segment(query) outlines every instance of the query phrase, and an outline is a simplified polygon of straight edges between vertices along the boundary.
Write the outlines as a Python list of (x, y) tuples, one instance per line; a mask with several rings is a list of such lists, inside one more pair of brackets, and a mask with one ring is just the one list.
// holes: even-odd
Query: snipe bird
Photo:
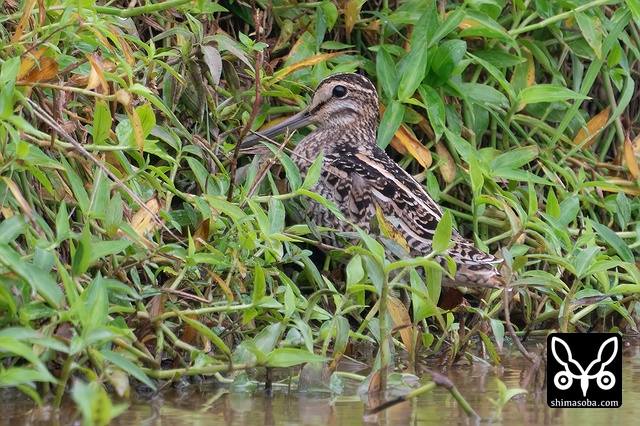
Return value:
[[(436, 227), (443, 215), (443, 210), (414, 178), (389, 157), (377, 144), (376, 131), (379, 113), (378, 95), (374, 85), (365, 77), (352, 73), (341, 73), (329, 76), (320, 82), (308, 107), (290, 118), (245, 139), (242, 148), (251, 147), (262, 140), (312, 124), (316, 126), (315, 130), (301, 140), (293, 151), (292, 158), (304, 178), (313, 161), (322, 153), (323, 157), (322, 171), (319, 180), (311, 190), (334, 202), (348, 221), (367, 231), (371, 231), (371, 218), (376, 215), (376, 204), (385, 216), (395, 218), (389, 221), (404, 237), (413, 256), (428, 255), (432, 250), (432, 241)], [(453, 280), (443, 279), (443, 285), (458, 286), (498, 287), (500, 280), (495, 265), (499, 259), (475, 247), (454, 229), (452, 233), (453, 245), (447, 252), (458, 266)], [(352, 230), (349, 224), (339, 220), (325, 207), (310, 199), (310, 217), (319, 225), (346, 231)]]

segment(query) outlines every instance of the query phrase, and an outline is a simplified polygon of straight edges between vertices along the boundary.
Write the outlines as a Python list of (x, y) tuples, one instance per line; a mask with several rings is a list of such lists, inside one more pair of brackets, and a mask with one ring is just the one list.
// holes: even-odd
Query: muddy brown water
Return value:
[[(542, 374), (528, 386), (528, 394), (512, 399), (498, 414), (490, 399), (498, 399), (498, 378), (509, 388), (518, 388), (529, 367), (529, 363), (515, 352), (503, 357), (503, 366), (499, 367), (478, 363), (457, 365), (445, 370), (434, 365), (429, 366), (445, 374), (452, 380), (469, 403), (483, 419), (477, 422), (470, 419), (445, 389), (437, 388), (414, 399), (397, 405), (373, 417), (363, 416), (370, 402), (355, 393), (356, 385), (347, 386), (344, 396), (318, 393), (305, 394), (278, 389), (272, 394), (259, 391), (248, 393), (231, 393), (227, 387), (214, 384), (193, 385), (180, 389), (170, 389), (151, 399), (138, 397), (126, 412), (113, 421), (113, 425), (340, 425), (372, 424), (377, 425), (473, 425), (484, 424), (507, 425), (627, 425), (640, 424), (640, 339), (624, 339), (623, 352), (623, 400), (621, 408), (551, 408), (547, 406)], [(81, 424), (70, 403), (58, 412), (49, 409), (33, 409), (33, 404), (26, 398), (17, 396), (0, 402), (0, 425)], [(421, 382), (427, 383), (430, 376), (424, 375)]]

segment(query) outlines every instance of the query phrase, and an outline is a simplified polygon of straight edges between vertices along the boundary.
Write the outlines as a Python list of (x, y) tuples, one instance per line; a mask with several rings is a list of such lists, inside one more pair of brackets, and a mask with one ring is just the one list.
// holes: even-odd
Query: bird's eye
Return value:
[(338, 85), (334, 87), (332, 92), (334, 97), (338, 98), (342, 98), (346, 96), (347, 94), (347, 90), (344, 86), (340, 85)]

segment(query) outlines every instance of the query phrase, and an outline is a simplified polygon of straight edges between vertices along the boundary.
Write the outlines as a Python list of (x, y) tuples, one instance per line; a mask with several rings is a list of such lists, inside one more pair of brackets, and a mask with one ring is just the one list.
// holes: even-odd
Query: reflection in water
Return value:
[[(271, 396), (263, 392), (247, 393), (230, 393), (228, 388), (210, 384), (168, 391), (150, 401), (141, 397), (139, 401), (134, 401), (128, 411), (114, 421), (114, 425), (292, 425), (302, 424), (317, 425), (365, 424), (390, 425), (473, 425), (446, 390), (438, 388), (415, 399), (395, 406), (373, 418), (364, 418), (366, 404), (360, 396), (354, 395), (355, 385), (347, 388), (346, 396), (333, 396), (327, 393), (302, 394), (279, 389)], [(558, 425), (593, 424), (637, 424), (640, 414), (640, 342), (635, 341), (624, 348), (623, 374), (623, 406), (617, 409), (552, 409), (546, 405), (546, 392), (542, 389), (544, 371), (531, 383), (528, 394), (513, 400), (505, 406), (499, 419), (489, 398), (498, 398), (496, 379), (502, 380), (508, 388), (518, 388), (529, 367), (529, 363), (517, 354), (503, 359), (505, 366), (495, 367), (478, 363), (457, 365), (445, 372), (456, 385), (462, 394), (483, 419), (482, 423), (500, 425)], [(57, 414), (49, 409), (33, 410), (28, 400), (0, 401), (0, 425), (70, 424), (74, 416), (69, 407)]]

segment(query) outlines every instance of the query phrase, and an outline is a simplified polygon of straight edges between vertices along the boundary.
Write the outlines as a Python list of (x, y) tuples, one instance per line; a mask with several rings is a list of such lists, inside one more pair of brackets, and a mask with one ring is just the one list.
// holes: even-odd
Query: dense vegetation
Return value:
[[(450, 362), (482, 355), (499, 364), (502, 343), (549, 330), (637, 332), (640, 276), (636, 263), (640, 245), (637, 98), (640, 1), (408, 1), (229, 2), (173, 0), (129, 7), (129, 2), (5, 0), (0, 7), (0, 366), (0, 387), (17, 387), (41, 404), (47, 394), (59, 406), (67, 388), (89, 422), (94, 421), (96, 401), (109, 406), (107, 417), (116, 416), (122, 406), (112, 406), (103, 384), (119, 395), (129, 395), (131, 377), (155, 390), (159, 380), (178, 380), (181, 376), (245, 371), (256, 366), (282, 367), (332, 359), (329, 369), (357, 342), (383, 342), (380, 363), (387, 365), (390, 351), (406, 350), (411, 358), (443, 352)], [(364, 73), (378, 86), (383, 107), (378, 142), (451, 213), (438, 229), (435, 248), (446, 250), (452, 223), (477, 246), (505, 258), (502, 273), (509, 289), (473, 292), (444, 306), (439, 281), (442, 271), (429, 259), (387, 261), (384, 248), (394, 244), (381, 219), (380, 235), (360, 234), (360, 244), (330, 247), (319, 236), (330, 231), (305, 220), (304, 207), (318, 173), (301, 178), (287, 152), (308, 130), (292, 136), (286, 147), (255, 156), (239, 155), (236, 142), (267, 121), (295, 112), (308, 103), (313, 88), (328, 74), (347, 71)], [(427, 264), (427, 282), (416, 269)]]

